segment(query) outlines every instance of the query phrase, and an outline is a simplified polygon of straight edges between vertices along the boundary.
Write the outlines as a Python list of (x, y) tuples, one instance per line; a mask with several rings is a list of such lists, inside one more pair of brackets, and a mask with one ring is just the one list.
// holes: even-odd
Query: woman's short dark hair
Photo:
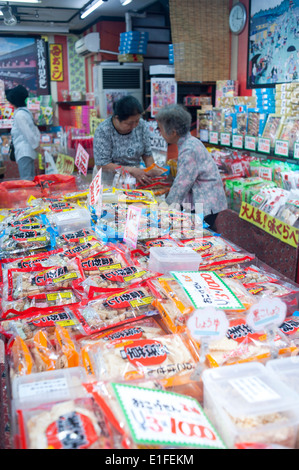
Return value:
[(160, 109), (156, 115), (155, 118), (158, 122), (162, 124), (165, 131), (167, 135), (171, 134), (174, 129), (179, 137), (185, 136), (190, 130), (192, 120), (191, 115), (182, 105), (178, 104), (172, 104)]
[(5, 93), (7, 101), (13, 105), (17, 107), (25, 107), (26, 105), (26, 98), (28, 97), (28, 93), (27, 89), (23, 86), (19, 85), (15, 87), (14, 88), (5, 90)]
[(113, 114), (114, 116), (118, 116), (119, 121), (123, 121), (127, 119), (131, 116), (135, 116), (144, 112), (143, 108), (139, 101), (133, 96), (132, 95), (128, 95), (113, 103)]

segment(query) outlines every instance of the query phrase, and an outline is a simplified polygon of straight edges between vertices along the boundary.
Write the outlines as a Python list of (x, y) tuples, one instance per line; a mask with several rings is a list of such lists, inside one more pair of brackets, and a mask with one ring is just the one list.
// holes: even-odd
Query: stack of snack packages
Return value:
[[(150, 190), (127, 190), (118, 188), (103, 197), (100, 216), (90, 204), (89, 191), (76, 191), (50, 197), (31, 198), (25, 208), (1, 211), (1, 337), (5, 346), (11, 404), (11, 446), (16, 449), (39, 448), (66, 449), (98, 448), (103, 449), (226, 448), (270, 446), (297, 447), (298, 394), (283, 383), (282, 378), (265, 367), (269, 363), (296, 358), (298, 351), (298, 311), (299, 287), (205, 225), (199, 215), (161, 204)], [(210, 387), (219, 383), (210, 373), (231, 374), (238, 367), (233, 390), (245, 402), (259, 400), (259, 405), (240, 415), (238, 406), (233, 413), (217, 404), (222, 393), (210, 393)], [(264, 300), (285, 305), (285, 317), (270, 329), (255, 329), (247, 323), (247, 316)], [(136, 209), (141, 210), (136, 243), (128, 243), (126, 229)], [(297, 405), (291, 409), (281, 405), (286, 396), (290, 399), (295, 394)], [(119, 225), (124, 238), (112, 238), (109, 229)], [(220, 424), (228, 419), (235, 429), (227, 435)], [(246, 370), (254, 364), (259, 367), (248, 375)], [(267, 409), (268, 398), (272, 404), (271, 411)]]

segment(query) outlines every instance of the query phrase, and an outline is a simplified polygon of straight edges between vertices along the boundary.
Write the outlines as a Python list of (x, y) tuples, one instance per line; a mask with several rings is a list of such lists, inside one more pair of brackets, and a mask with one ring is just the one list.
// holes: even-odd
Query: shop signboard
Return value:
[(281, 241), (290, 245), (297, 248), (299, 239), (299, 230), (294, 227), (289, 225), (282, 221), (273, 217), (257, 208), (243, 201), (240, 208), (239, 217), (247, 221), (260, 228)]
[(62, 81), (64, 80), (63, 61), (63, 53), (62, 44), (51, 44), (49, 45), (50, 57), (50, 71), (51, 81)]

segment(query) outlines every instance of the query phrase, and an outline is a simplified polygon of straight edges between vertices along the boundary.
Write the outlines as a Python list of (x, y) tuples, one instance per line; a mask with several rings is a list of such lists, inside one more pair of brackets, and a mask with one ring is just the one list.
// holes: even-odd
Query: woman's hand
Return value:
[(126, 167), (126, 168), (129, 172), (136, 180), (139, 184), (140, 183), (144, 185), (152, 183), (151, 182), (151, 178), (149, 178), (146, 174), (143, 169), (135, 167)]

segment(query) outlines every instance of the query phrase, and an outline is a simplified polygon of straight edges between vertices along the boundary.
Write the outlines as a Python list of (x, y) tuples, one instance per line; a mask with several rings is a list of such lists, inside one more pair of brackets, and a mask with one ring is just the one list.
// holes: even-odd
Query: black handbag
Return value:
[(16, 160), (15, 155), (15, 151), (14, 146), (12, 141), (11, 140), (9, 151), (9, 157), (11, 161), (15, 162)]

